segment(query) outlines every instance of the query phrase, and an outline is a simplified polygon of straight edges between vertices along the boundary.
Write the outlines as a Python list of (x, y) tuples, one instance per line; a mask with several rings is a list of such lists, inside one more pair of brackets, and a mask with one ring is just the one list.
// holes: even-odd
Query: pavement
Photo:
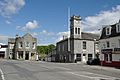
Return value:
[(80, 63), (54, 63), (50, 62), (34, 61), (22, 61), (6, 60), (2, 60), (4, 61), (0, 61), (0, 70), (1, 68), (4, 74), (4, 80), (120, 80), (120, 69), (111, 68), (109, 67), (97, 66), (93, 66), (87, 65)]

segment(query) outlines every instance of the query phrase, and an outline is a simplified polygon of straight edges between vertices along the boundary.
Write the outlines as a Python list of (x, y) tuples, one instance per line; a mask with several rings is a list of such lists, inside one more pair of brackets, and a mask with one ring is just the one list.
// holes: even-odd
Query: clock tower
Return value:
[(70, 19), (70, 37), (73, 38), (81, 38), (81, 17), (79, 16), (75, 16), (73, 15)]

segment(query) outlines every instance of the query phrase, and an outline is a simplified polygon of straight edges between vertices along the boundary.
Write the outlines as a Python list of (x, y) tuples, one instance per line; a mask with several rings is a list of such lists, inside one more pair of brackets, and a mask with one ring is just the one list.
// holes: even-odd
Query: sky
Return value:
[(24, 34), (29, 33), (33, 36), (37, 38), (38, 45), (43, 45), (54, 44), (62, 39), (62, 36), (68, 34), (68, 8), (70, 8), (70, 16), (75, 15), (80, 15), (82, 19), (81, 22), (82, 28), (82, 32), (87, 32), (94, 33), (98, 34), (100, 32), (99, 29), (101, 29), (103, 25), (109, 25), (114, 24), (118, 22), (120, 18), (120, 0), (0, 0), (0, 43), (7, 44), (7, 40), (12, 37), (15, 38), (15, 35), (18, 34), (19, 36), (23, 36)]

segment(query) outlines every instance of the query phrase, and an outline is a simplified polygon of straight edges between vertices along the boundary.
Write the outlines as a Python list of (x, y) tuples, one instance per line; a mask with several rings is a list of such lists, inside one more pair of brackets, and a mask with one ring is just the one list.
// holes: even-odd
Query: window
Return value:
[(60, 45), (58, 45), (58, 51), (60, 51)]
[(103, 44), (103, 48), (106, 48), (106, 46), (107, 45)]
[(111, 47), (110, 46), (110, 44), (108, 40), (106, 43), (107, 44), (107, 48)]
[(36, 45), (36, 43), (34, 41), (32, 46), (34, 46), (31, 48), (35, 49)]
[(19, 43), (19, 48), (20, 48), (24, 47), (22, 46), (22, 42)]
[(119, 33), (120, 31), (120, 24), (117, 24), (116, 27), (116, 32)]
[(119, 48), (120, 46), (120, 39), (118, 40), (119, 42)]
[(76, 57), (77, 61), (81, 61), (81, 54), (76, 54)]
[(74, 29), (71, 29), (71, 34), (73, 34), (72, 30)]
[(111, 27), (107, 27), (106, 30), (106, 35), (110, 35), (111, 33)]
[(92, 54), (88, 54), (88, 60), (92, 60)]
[(74, 34), (74, 28), (71, 28), (71, 32), (70, 30), (71, 34)]
[(104, 54), (104, 60), (108, 62), (111, 62), (112, 60), (112, 54), (110, 53), (106, 54)]
[(78, 28), (78, 34), (80, 34), (80, 28)]
[(75, 28), (75, 34), (77, 34), (77, 28)]
[(64, 45), (63, 43), (62, 49), (64, 52)]
[(87, 42), (83, 41), (83, 49), (86, 49), (86, 43)]
[(26, 48), (29, 48), (30, 47), (30, 43), (28, 42), (26, 42)]
[(10, 44), (10, 49), (13, 49), (14, 48), (14, 44)]

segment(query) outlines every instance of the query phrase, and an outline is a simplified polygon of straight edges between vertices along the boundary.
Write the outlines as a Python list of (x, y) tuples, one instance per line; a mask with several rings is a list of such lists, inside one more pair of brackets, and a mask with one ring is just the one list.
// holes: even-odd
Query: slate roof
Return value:
[[(106, 35), (106, 28), (108, 27), (103, 27), (102, 32), (100, 38), (101, 39), (107, 39), (108, 38), (120, 36), (120, 33), (117, 33), (116, 30), (116, 24), (119, 24), (117, 23), (112, 25), (108, 25), (111, 26), (111, 34), (110, 35)], [(120, 21), (119, 22), (120, 24)]]
[[(94, 41), (94, 39), (99, 40), (99, 35), (98, 34), (88, 33), (82, 32), (81, 35), (82, 38), (70, 38), (72, 41), (72, 39), (79, 40), (89, 40)], [(67, 38), (65, 39), (64, 39), (56, 43), (60, 43), (68, 40), (68, 38)]]
[(94, 40), (94, 39), (98, 40), (99, 39), (99, 35), (97, 34), (88, 33), (82, 32), (81, 37), (82, 35), (82, 39), (87, 39)]

